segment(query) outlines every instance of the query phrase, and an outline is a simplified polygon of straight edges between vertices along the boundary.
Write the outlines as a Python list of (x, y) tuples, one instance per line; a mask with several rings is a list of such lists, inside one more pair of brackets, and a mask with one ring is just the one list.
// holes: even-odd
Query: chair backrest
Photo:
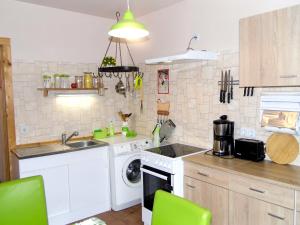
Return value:
[(211, 221), (211, 213), (208, 209), (202, 208), (192, 202), (187, 200), (164, 191), (159, 190), (156, 191), (152, 216), (152, 225), (210, 225)]
[(0, 183), (0, 225), (48, 225), (46, 205), (45, 197), (43, 180), (41, 176), (35, 176), (27, 178), (15, 180), (3, 183)]

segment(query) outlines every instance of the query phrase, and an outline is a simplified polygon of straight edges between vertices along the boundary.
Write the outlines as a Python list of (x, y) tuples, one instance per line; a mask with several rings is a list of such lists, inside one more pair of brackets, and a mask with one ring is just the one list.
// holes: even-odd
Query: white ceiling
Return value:
[[(124, 12), (127, 6), (126, 0), (17, 0), (19, 1), (31, 3), (50, 7), (68, 10), (83, 13), (102, 17), (111, 18), (115, 19), (115, 12), (117, 11)], [(183, 0), (130, 0), (130, 6), (134, 13), (136, 17), (142, 16), (165, 7), (169, 6)]]

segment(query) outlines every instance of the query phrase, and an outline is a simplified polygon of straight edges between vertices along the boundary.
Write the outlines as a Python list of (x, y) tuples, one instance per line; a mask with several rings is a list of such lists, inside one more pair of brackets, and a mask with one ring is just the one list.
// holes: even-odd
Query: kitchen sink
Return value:
[(68, 143), (65, 145), (67, 146), (74, 149), (75, 148), (80, 149), (85, 148), (89, 148), (101, 146), (106, 145), (106, 143), (104, 142), (98, 142), (89, 140), (87, 141), (83, 141)]

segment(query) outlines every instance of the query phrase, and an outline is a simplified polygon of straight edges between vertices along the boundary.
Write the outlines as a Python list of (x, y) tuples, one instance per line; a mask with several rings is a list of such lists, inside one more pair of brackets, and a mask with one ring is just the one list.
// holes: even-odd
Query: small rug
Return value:
[(79, 223), (73, 224), (76, 225), (105, 225), (107, 224), (103, 221), (95, 217), (88, 219)]

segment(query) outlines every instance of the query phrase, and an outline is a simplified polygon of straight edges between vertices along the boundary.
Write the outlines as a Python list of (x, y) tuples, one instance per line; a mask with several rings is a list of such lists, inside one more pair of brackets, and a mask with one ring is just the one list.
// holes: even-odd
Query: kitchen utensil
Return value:
[(231, 94), (231, 99), (233, 99), (233, 77), (231, 77), (231, 92), (230, 90)]
[(123, 122), (127, 122), (129, 118), (132, 114), (133, 113), (125, 114), (121, 111), (118, 112), (118, 113), (120, 117)]
[(143, 85), (143, 81), (141, 76), (140, 75), (136, 75), (134, 82), (134, 86), (135, 90), (140, 90), (141, 89)]
[(226, 99), (227, 85), (227, 78), (228, 74), (227, 76), (227, 71), (225, 71), (224, 84), (223, 94), (222, 99), (223, 101), (221, 102), (226, 103)]
[(124, 85), (124, 84), (121, 79), (118, 80), (120, 81), (116, 84), (115, 89), (118, 94), (124, 95), (125, 98), (126, 96), (126, 89)]
[(254, 87), (251, 87), (251, 94), (249, 95), (253, 96), (254, 94)]
[(141, 87), (141, 91), (140, 89), (141, 93), (141, 102), (140, 109), (140, 113), (143, 113), (143, 106), (144, 94), (144, 90), (142, 85)]
[(168, 120), (164, 122), (161, 126), (159, 134), (160, 139), (160, 143), (169, 138), (176, 127), (176, 126), (172, 120), (168, 119)]
[(271, 160), (279, 164), (287, 164), (293, 162), (297, 157), (299, 153), (299, 144), (296, 138), (292, 135), (291, 134), (273, 133), (268, 139), (266, 145), (266, 151)]
[(130, 85), (130, 81), (129, 77), (130, 79), (129, 75), (124, 76), (126, 77), (126, 91), (129, 92), (130, 92), (131, 88)]
[(227, 102), (230, 103), (231, 96), (230, 87), (231, 89), (230, 80), (230, 69), (228, 72), (228, 78), (227, 79), (228, 83), (227, 88), (228, 86), (227, 97)]
[(219, 102), (222, 103), (223, 102), (222, 98), (223, 94), (223, 84), (224, 78), (223, 69), (221, 72), (221, 77), (220, 92), (220, 97)]
[(102, 139), (108, 136), (106, 127), (105, 129), (98, 129), (93, 131), (93, 138), (96, 139)]
[(104, 96), (104, 89), (105, 91), (104, 84), (103, 77), (99, 77), (99, 94), (100, 96)]

